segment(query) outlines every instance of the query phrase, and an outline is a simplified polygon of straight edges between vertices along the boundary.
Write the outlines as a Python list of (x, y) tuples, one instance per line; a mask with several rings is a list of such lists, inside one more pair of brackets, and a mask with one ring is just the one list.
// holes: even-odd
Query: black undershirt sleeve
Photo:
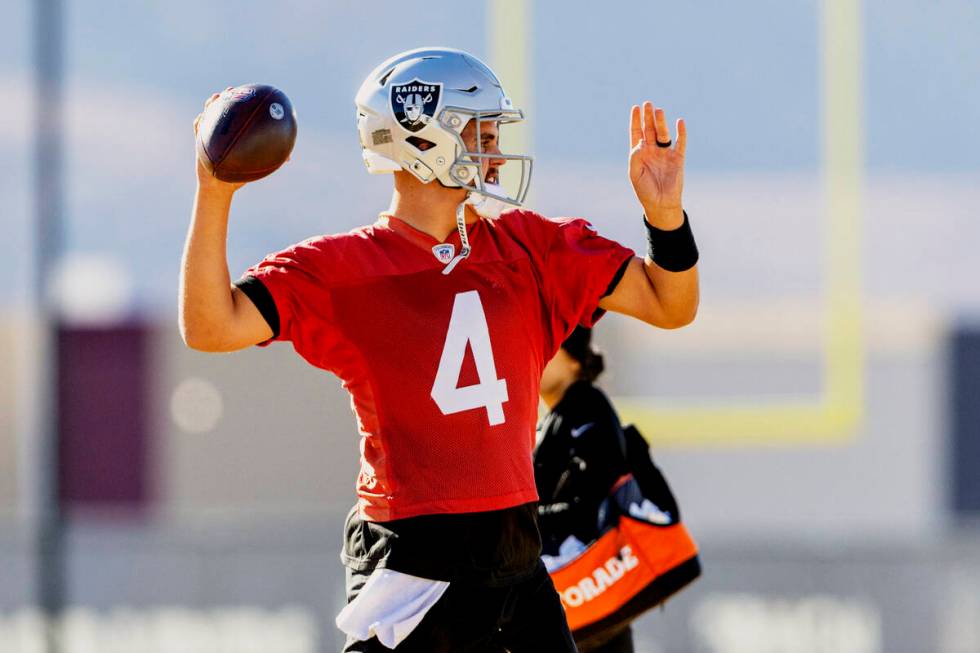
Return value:
[(278, 310), (271, 294), (265, 285), (257, 278), (253, 276), (245, 276), (233, 284), (238, 288), (251, 300), (268, 324), (273, 333), (273, 339), (279, 336), (280, 330), (280, 322)]
[(602, 297), (603, 298), (612, 294), (615, 290), (625, 273), (628, 266), (631, 262), (633, 258), (632, 256), (626, 259), (621, 265), (613, 277)]

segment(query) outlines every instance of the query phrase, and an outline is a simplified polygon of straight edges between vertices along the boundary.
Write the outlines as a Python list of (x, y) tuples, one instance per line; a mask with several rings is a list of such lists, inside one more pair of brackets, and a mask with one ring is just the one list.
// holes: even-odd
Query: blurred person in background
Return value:
[(604, 369), (604, 358), (592, 344), (592, 329), (577, 326), (544, 369), (539, 393), (549, 411), (540, 422), (534, 460), (540, 526), (543, 542), (543, 559), (561, 595), (577, 645), (583, 653), (634, 653), (630, 622), (645, 611), (657, 605), (700, 575), (700, 564), (695, 543), (681, 522), (679, 507), (660, 470), (654, 464), (643, 436), (632, 426), (624, 427), (606, 394), (594, 384)]
[[(237, 185), (216, 180), (197, 162), (198, 187), (180, 275), (180, 329), (187, 345), (200, 351), (228, 352), (275, 340), (288, 341), (310, 364), (337, 375), (350, 393), (360, 435), (361, 469), (356, 482), (357, 503), (346, 521), (342, 559), (347, 571), (347, 603), (336, 622), (347, 635), (346, 651), (472, 651), (551, 652), (576, 650), (557, 594), (542, 561), (531, 451), (542, 368), (577, 324), (590, 326), (608, 309), (663, 328), (677, 328), (693, 320), (698, 304), (697, 250), (681, 203), (686, 131), (680, 120), (674, 145), (662, 110), (647, 102), (631, 109), (628, 177), (645, 215), (643, 224), (651, 244), (646, 259), (601, 236), (584, 219), (549, 219), (520, 208), (530, 179), (531, 157), (499, 151), (499, 126), (524, 120), (490, 68), (458, 49), (434, 48), (404, 52), (387, 60), (368, 75), (356, 97), (358, 131), (368, 172), (393, 174), (394, 190), (389, 208), (374, 223), (343, 234), (315, 237), (268, 256), (232, 285), (226, 259), (228, 215)], [(521, 168), (519, 188), (509, 193), (500, 186), (499, 169), (507, 163)]]

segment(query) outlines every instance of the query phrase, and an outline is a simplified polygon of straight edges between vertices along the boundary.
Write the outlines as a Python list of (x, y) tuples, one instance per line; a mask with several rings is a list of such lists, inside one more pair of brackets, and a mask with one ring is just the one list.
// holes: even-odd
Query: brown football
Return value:
[(220, 180), (228, 182), (254, 181), (274, 172), (288, 159), (295, 143), (297, 131), (297, 121), (291, 102), (281, 90), (271, 86), (259, 84), (248, 84), (226, 90), (205, 109), (198, 126), (197, 150), (199, 158), (207, 170)]

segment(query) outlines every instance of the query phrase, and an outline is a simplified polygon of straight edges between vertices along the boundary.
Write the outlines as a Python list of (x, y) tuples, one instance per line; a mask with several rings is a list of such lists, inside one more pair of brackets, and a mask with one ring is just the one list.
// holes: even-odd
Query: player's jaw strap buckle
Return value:
[(449, 275), (452, 271), (460, 261), (468, 257), (471, 250), (468, 239), (465, 222), (465, 211), (466, 203), (462, 202), (457, 206), (456, 213), (456, 224), (461, 242), (461, 248), (459, 252), (445, 267), (442, 272), (443, 275)]

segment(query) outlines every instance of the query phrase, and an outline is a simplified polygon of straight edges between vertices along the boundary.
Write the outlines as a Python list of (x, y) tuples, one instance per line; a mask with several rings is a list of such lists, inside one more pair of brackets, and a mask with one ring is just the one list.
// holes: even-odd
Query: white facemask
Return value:
[[(498, 218), (502, 212), (510, 208), (514, 208), (514, 205), (508, 203), (498, 199), (486, 196), (476, 192), (471, 192), (466, 201), (467, 203), (471, 205), (478, 215), (487, 218)], [(493, 193), (503, 195), (505, 190), (498, 184), (486, 183), (485, 185), (486, 189)]]

